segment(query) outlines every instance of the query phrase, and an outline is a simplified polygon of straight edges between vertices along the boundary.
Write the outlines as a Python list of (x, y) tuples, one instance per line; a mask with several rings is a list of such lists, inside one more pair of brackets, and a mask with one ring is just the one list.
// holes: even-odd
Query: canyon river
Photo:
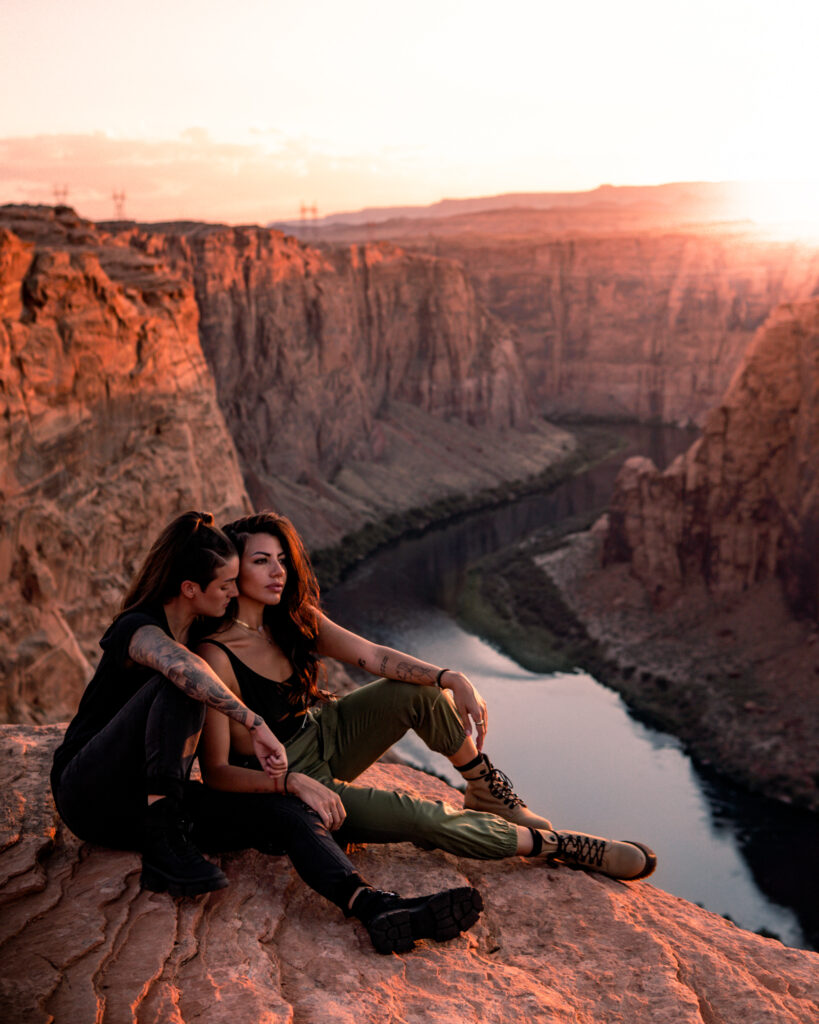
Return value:
[[(465, 670), (488, 702), (490, 729), (485, 749), (496, 765), (511, 777), (520, 796), (557, 825), (621, 839), (637, 838), (656, 849), (659, 864), (651, 883), (727, 917), (746, 929), (774, 935), (788, 945), (819, 949), (819, 913), (815, 855), (819, 845), (819, 821), (812, 815), (747, 794), (696, 767), (673, 736), (654, 730), (632, 716), (619, 696), (583, 671), (541, 675), (526, 670), (457, 623), (453, 613), (467, 570), (480, 558), (524, 538), (540, 527), (571, 523), (605, 507), (617, 470), (628, 453), (648, 454), (661, 466), (691, 443), (692, 433), (668, 428), (616, 428), (628, 436), (628, 450), (544, 494), (531, 496), (497, 509), (476, 513), (411, 539), (405, 539), (369, 558), (324, 596), (327, 613), (345, 627), (438, 664)], [(398, 746), (406, 761), (457, 783), (461, 780), (444, 759), (428, 752), (412, 734)]]

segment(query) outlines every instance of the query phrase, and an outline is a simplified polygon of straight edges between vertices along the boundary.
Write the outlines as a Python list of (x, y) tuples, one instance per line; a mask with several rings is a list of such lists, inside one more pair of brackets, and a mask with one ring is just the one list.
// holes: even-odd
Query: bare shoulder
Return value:
[(239, 685), (229, 658), (223, 649), (216, 643), (226, 643), (221, 635), (217, 637), (206, 638), (199, 642), (196, 652), (217, 674), (233, 692), (239, 693)]

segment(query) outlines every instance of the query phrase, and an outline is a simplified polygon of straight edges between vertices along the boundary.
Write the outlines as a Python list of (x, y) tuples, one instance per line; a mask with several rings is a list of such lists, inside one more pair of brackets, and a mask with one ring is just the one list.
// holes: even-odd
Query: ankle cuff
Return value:
[(457, 770), (461, 773), (472, 770), (473, 769), (484, 763), (484, 755), (479, 753), (475, 758), (466, 764), (461, 766), (456, 766)]

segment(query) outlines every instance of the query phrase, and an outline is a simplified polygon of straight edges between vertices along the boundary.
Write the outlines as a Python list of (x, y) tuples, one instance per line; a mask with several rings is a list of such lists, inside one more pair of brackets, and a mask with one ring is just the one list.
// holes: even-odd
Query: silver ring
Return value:
[(481, 719), (479, 720), (475, 720), (475, 724), (480, 726), (481, 725), (485, 724), (485, 719)]

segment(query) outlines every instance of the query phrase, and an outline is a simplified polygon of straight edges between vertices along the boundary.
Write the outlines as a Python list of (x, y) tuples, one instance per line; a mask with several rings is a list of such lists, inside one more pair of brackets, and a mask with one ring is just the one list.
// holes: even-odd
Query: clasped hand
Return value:
[(337, 794), (322, 783), (302, 773), (292, 772), (287, 776), (287, 791), (300, 799), (318, 814), (323, 824), (330, 830), (336, 830), (342, 825), (346, 817), (346, 812), (342, 802)]
[(251, 739), (255, 754), (263, 770), (269, 777), (274, 779), (283, 777), (287, 771), (287, 756), (285, 748), (265, 723), (251, 731)]

